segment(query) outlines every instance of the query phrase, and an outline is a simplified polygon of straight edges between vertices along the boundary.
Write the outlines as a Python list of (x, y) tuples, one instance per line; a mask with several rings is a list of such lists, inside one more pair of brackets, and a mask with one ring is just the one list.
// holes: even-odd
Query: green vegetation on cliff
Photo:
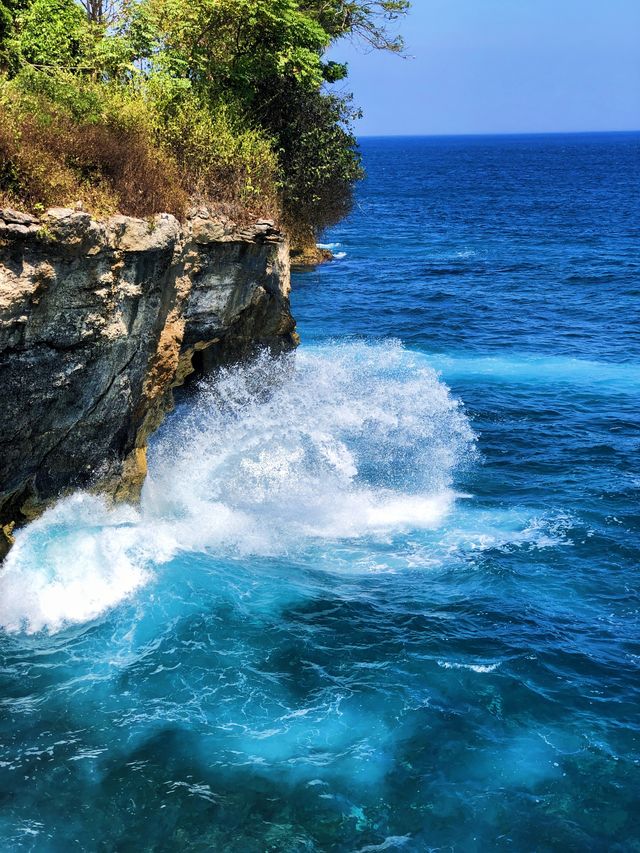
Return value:
[(350, 208), (353, 184), (362, 175), (351, 124), (357, 114), (348, 96), (331, 91), (331, 84), (344, 79), (347, 67), (324, 58), (329, 45), (343, 37), (357, 37), (375, 48), (399, 51), (402, 44), (387, 29), (410, 5), (404, 0), (114, 0), (0, 0), (0, 201), (36, 210), (80, 200), (95, 213), (121, 212), (141, 216), (165, 210), (181, 216), (190, 203), (204, 201), (237, 216), (243, 213), (275, 216), (302, 240), (338, 220)]

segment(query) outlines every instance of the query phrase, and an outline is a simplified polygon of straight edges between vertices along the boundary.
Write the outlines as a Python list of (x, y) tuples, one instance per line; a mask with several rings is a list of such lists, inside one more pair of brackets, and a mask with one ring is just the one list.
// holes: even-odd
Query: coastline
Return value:
[(334, 260), (334, 255), (331, 250), (314, 243), (300, 248), (292, 248), (290, 256), (291, 269), (296, 271), (308, 269), (312, 269), (320, 265)]
[(9, 209), (0, 210), (0, 370), (7, 402), (0, 415), (0, 430), (6, 437), (0, 481), (0, 560), (12, 545), (14, 529), (33, 519), (58, 498), (77, 488), (91, 488), (119, 501), (136, 501), (146, 475), (146, 441), (173, 405), (172, 390), (193, 375), (204, 375), (220, 365), (243, 358), (258, 346), (278, 351), (296, 346), (295, 324), (289, 308), (290, 271), (288, 243), (269, 219), (241, 227), (202, 208), (194, 210), (183, 225), (167, 213), (145, 220), (117, 215), (101, 222), (82, 211), (53, 207), (39, 218)]

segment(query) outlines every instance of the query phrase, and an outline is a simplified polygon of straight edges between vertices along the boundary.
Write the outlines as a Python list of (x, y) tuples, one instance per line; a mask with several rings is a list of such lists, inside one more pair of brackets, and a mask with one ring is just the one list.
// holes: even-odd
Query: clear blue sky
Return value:
[(640, 129), (640, 0), (413, 0), (413, 9), (401, 27), (411, 59), (369, 52), (348, 42), (339, 43), (331, 52), (332, 58), (349, 61), (350, 77), (347, 85), (366, 114), (356, 129), (359, 135), (536, 132)]

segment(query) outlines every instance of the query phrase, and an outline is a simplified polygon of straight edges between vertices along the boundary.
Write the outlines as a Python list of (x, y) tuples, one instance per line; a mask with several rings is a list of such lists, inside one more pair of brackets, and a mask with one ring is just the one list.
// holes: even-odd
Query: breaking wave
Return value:
[(211, 552), (216, 554), (276, 556), (302, 552), (317, 543), (389, 537), (404, 531), (437, 529), (455, 502), (453, 475), (474, 455), (474, 436), (462, 407), (420, 355), (408, 352), (397, 342), (375, 345), (352, 343), (309, 348), (276, 359), (264, 353), (248, 364), (221, 371), (214, 380), (203, 382), (195, 397), (170, 418), (151, 448), (149, 472), (140, 507), (110, 507), (97, 496), (80, 493), (62, 501), (27, 529), (20, 531), (0, 577), (0, 624), (8, 631), (58, 630), (66, 624), (91, 620), (131, 595), (154, 576), (154, 569), (182, 551)]

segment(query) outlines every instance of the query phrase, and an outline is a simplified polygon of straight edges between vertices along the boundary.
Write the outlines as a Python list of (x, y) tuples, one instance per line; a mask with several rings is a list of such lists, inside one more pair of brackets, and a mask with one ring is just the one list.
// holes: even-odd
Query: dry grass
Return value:
[(143, 132), (134, 128), (115, 127), (108, 124), (76, 123), (69, 116), (53, 111), (37, 119), (30, 115), (19, 115), (0, 106), (0, 199), (35, 213), (52, 206), (71, 205), (80, 199), (94, 215), (103, 216), (117, 211), (129, 215), (143, 217), (160, 212), (168, 212), (180, 217), (184, 215), (188, 200), (176, 162), (163, 151), (153, 146)]
[(179, 110), (163, 117), (159, 135), (178, 163), (183, 183), (194, 202), (200, 201), (239, 222), (258, 217), (263, 217), (278, 220), (281, 207), (279, 193), (279, 163), (269, 139), (257, 131), (237, 126), (223, 106), (211, 114), (192, 99), (186, 99)]
[(258, 131), (244, 128), (232, 120), (225, 107), (210, 113), (192, 98), (186, 100), (178, 111), (163, 113), (157, 110), (153, 100), (126, 91), (65, 79), (56, 89), (59, 80), (39, 77), (20, 85), (0, 78), (0, 174), (0, 202), (35, 213), (53, 206), (72, 206), (79, 201), (97, 218), (118, 212), (142, 218), (166, 211), (182, 219), (188, 207), (203, 204), (242, 225), (260, 216), (278, 221), (281, 210), (278, 159), (270, 141)]

